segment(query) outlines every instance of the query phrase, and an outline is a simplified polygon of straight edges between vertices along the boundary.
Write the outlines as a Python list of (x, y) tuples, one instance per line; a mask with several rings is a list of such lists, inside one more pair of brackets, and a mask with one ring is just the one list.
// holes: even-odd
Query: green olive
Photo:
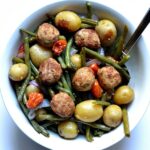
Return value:
[(77, 69), (81, 68), (82, 64), (81, 57), (79, 54), (75, 54), (71, 56), (71, 61), (73, 64), (73, 66), (74, 64)]
[(122, 86), (121, 86), (115, 91), (113, 99), (115, 103), (119, 105), (123, 104), (127, 104), (133, 101), (134, 97), (134, 90), (130, 87), (126, 85)]
[(34, 92), (39, 92), (40, 91), (39, 88), (31, 84), (27, 86), (26, 90), (26, 94), (28, 97), (29, 93)]
[(18, 63), (13, 65), (12, 65), (9, 71), (9, 77), (14, 81), (20, 81), (26, 78), (28, 74), (28, 66), (26, 64), (22, 63)]
[(109, 20), (105, 19), (99, 21), (97, 27), (96, 25), (95, 29), (99, 36), (101, 41), (102, 46), (108, 46), (112, 45), (115, 40), (117, 35), (117, 31), (115, 26), (113, 22)]
[(103, 120), (106, 125), (112, 127), (116, 127), (121, 123), (122, 119), (122, 112), (121, 108), (117, 105), (112, 104), (114, 105), (109, 105), (109, 106), (105, 108), (103, 116)]
[(62, 29), (66, 30), (70, 32), (74, 32), (78, 30), (80, 28), (81, 24), (81, 20), (79, 16), (75, 13), (71, 11), (62, 11), (58, 13), (55, 18), (55, 22), (56, 26), (60, 27)]
[(37, 44), (33, 45), (30, 49), (30, 56), (33, 63), (36, 67), (40, 67), (39, 66), (42, 62), (50, 57), (52, 57), (52, 52), (48, 49)]
[(85, 100), (87, 101), (80, 102), (80, 103), (76, 105), (75, 112), (75, 117), (80, 120), (86, 122), (94, 122), (102, 117), (103, 113), (103, 109), (101, 105), (95, 103), (97, 102), (94, 100)]
[(78, 133), (79, 132), (78, 127), (76, 123), (72, 121), (63, 121), (65, 122), (61, 122), (58, 126), (58, 131), (59, 135), (67, 139), (72, 139), (76, 137), (77, 137)]

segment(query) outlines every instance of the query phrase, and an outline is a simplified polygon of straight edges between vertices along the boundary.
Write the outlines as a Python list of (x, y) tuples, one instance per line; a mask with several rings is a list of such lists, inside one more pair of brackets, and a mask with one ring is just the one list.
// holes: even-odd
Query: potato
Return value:
[(103, 109), (101, 105), (95, 103), (97, 102), (94, 100), (85, 100), (87, 101), (80, 102), (80, 103), (76, 105), (75, 112), (75, 117), (80, 120), (86, 122), (94, 122), (102, 117), (103, 113)]
[(127, 104), (133, 101), (134, 97), (134, 92), (132, 88), (126, 85), (122, 86), (121, 86), (115, 91), (113, 99), (115, 103), (119, 105), (123, 104)]
[(36, 67), (40, 67), (39, 66), (42, 62), (50, 57), (52, 57), (52, 52), (48, 49), (41, 46), (37, 44), (33, 45), (30, 49), (30, 56), (33, 63)]
[(98, 34), (99, 35), (102, 46), (111, 46), (115, 40), (117, 35), (117, 31), (115, 26), (113, 22), (109, 20), (105, 19), (99, 21), (97, 27), (96, 25), (95, 29)]
[(78, 30), (80, 28), (81, 24), (81, 20), (79, 16), (75, 13), (71, 11), (62, 11), (58, 13), (55, 18), (55, 22), (56, 26), (60, 27), (62, 29), (70, 32), (74, 32)]
[(26, 90), (26, 94), (27, 96), (32, 92), (40, 92), (40, 89), (37, 87), (31, 84), (27, 86)]
[(109, 106), (105, 108), (103, 116), (103, 120), (106, 125), (110, 127), (116, 127), (121, 123), (122, 119), (122, 112), (121, 108), (117, 105), (112, 104), (112, 105)]
[(71, 56), (71, 61), (73, 64), (73, 66), (74, 64), (77, 69), (81, 68), (82, 64), (82, 62), (80, 54), (75, 54)]
[(76, 123), (72, 121), (63, 121), (65, 122), (61, 122), (58, 126), (58, 131), (59, 135), (67, 139), (71, 139), (77, 137), (78, 133), (79, 132), (78, 127)]
[(18, 63), (13, 65), (10, 67), (9, 73), (9, 77), (14, 81), (20, 81), (26, 78), (28, 74), (28, 66), (26, 64), (22, 63)]

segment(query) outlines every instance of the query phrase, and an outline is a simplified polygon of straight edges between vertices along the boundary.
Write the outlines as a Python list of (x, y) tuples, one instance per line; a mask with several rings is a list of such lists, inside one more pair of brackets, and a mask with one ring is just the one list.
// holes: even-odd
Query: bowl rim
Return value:
[[(5, 93), (3, 87), (2, 83), (1, 85), (2, 82), (0, 82), (0, 89), (2, 97), (3, 100), (6, 108), (9, 113), (11, 117), (15, 123), (19, 128), (20, 130), (21, 128), (21, 131), (31, 139), (37, 143), (41, 145), (45, 147), (50, 148), (47, 144), (46, 146), (44, 145), (43, 145), (42, 140), (40, 141), (35, 140), (34, 137), (35, 136), (28, 135), (18, 123), (16, 117), (14, 117), (11, 113), (10, 107), (8, 107), (8, 102), (7, 104), (5, 100), (4, 100), (5, 98)], [(27, 21), (28, 17), (29, 19), (31, 15), (33, 15), (39, 11), (45, 8), (46, 7), (48, 6), (46, 6), (42, 6), (42, 7), (35, 11), (30, 15), (25, 18), (23, 22), (20, 23), (23, 24), (26, 19)], [(107, 7), (110, 9), (111, 9), (117, 13), (120, 13), (116, 11), (109, 7), (97, 2), (91, 1), (91, 3), (97, 3), (97, 4), (102, 6)], [(114, 141), (110, 144), (112, 145), (116, 143), (117, 142), (118, 142), (124, 138), (124, 135), (122, 135), (120, 139), (119, 137), (119, 141), (117, 138), (117, 141)], [(144, 114), (146, 110), (146, 109), (141, 113), (141, 117), (138, 118), (140, 119), (136, 121), (139, 122)], [(16, 31), (9, 37), (11, 37), (7, 43), (8, 46), (8, 42), (9, 44), (11, 39), (12, 38)], [(146, 101), (148, 102), (144, 104), (145, 108), (149, 106), (148, 105), (150, 101)], [(50, 5), (54, 5), (55, 3), (59, 3), (57, 2), (53, 2), (48, 5), (49, 6)], [(63, 2), (67, 2), (67, 0), (59, 0), (59, 2)], [(143, 38), (142, 39), (143, 41), (141, 42), (144, 42), (145, 47), (146, 45)], [(1, 56), (3, 57), (5, 52), (3, 52)], [(135, 126), (131, 129), (132, 130), (134, 130), (132, 129), (136, 127)], [(0, 81), (2, 80), (0, 77)], [(108, 148), (110, 145), (107, 146), (107, 147)], [(123, 16), (122, 14), (119, 15)], [(3, 59), (0, 59), (0, 60), (1, 61)], [(82, 1), (85, 2), (85, 0)], [(17, 29), (19, 27), (18, 25)], [(35, 133), (33, 132), (32, 132), (33, 134)], [(7, 48), (7, 46), (5, 47)]]

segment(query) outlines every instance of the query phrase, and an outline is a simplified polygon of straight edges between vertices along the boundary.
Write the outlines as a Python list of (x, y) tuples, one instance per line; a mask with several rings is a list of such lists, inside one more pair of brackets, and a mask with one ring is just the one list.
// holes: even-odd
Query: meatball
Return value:
[(45, 60), (40, 64), (39, 71), (39, 76), (42, 82), (46, 84), (50, 84), (49, 85), (57, 82), (60, 78), (62, 74), (62, 69), (60, 65), (56, 60), (52, 58), (49, 58)]
[(98, 49), (100, 46), (100, 40), (98, 35), (95, 30), (91, 29), (82, 29), (78, 31), (75, 35), (75, 42), (79, 47), (83, 47), (83, 46), (93, 49)]
[(70, 96), (66, 93), (62, 92), (59, 93), (53, 96), (52, 101), (51, 99), (50, 105), (52, 109), (55, 113), (61, 117), (71, 117), (74, 112), (75, 108), (75, 106), (74, 102)]
[(48, 23), (44, 23), (40, 25), (37, 32), (37, 39), (41, 45), (48, 47), (52, 47), (53, 43), (58, 40), (58, 36), (60, 35), (59, 31), (52, 25)]
[(110, 66), (105, 66), (98, 70), (98, 74), (97, 72), (99, 82), (101, 86), (105, 89), (111, 89), (117, 86), (121, 83), (122, 79), (120, 74), (114, 67)]
[(93, 84), (95, 80), (95, 77), (92, 70), (88, 67), (83, 67), (79, 69), (78, 69), (75, 74), (72, 81), (73, 87), (78, 91), (87, 91), (91, 89)]

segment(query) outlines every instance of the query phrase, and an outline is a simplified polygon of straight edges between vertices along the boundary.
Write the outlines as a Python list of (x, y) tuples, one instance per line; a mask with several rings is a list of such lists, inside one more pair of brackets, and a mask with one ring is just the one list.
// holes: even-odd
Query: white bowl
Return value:
[[(98, 150), (106, 148), (113, 145), (119, 141), (124, 138), (123, 124), (117, 128), (109, 133), (104, 135), (101, 137), (94, 138), (94, 142), (87, 142), (84, 137), (80, 136), (73, 140), (66, 140), (60, 137), (54, 133), (50, 133), (50, 138), (47, 138), (42, 135), (37, 133), (32, 127), (24, 115), (17, 102), (16, 97), (9, 80), (8, 75), (9, 70), (11, 63), (11, 59), (16, 53), (19, 43), (21, 43), (21, 36), (19, 31), (20, 27), (25, 28), (31, 30), (36, 28), (40, 23), (46, 19), (45, 14), (48, 13), (54, 14), (62, 10), (73, 10), (80, 13), (86, 13), (85, 1), (68, 1), (62, 0), (62, 1), (51, 4), (44, 7), (38, 10), (31, 15), (22, 22), (16, 29), (16, 30), (10, 39), (4, 52), (1, 61), (1, 65), (5, 64), (5, 67), (1, 66), (2, 70), (1, 71), (0, 83), (2, 96), (7, 109), (10, 115), (19, 128), (30, 138), (34, 141), (41, 145), (50, 149), (58, 150), (63, 149), (67, 150), (74, 149)], [(149, 92), (150, 86), (149, 70), (150, 62), (149, 60), (150, 56), (149, 52), (145, 45), (143, 38), (141, 38), (133, 49), (135, 49), (132, 54), (131, 58), (127, 64), (127, 66), (131, 75), (131, 79), (129, 84), (134, 88), (135, 93), (135, 97), (134, 101), (128, 108), (129, 117), (130, 129), (131, 130), (136, 126), (142, 117), (148, 105), (150, 100), (150, 96)], [(95, 14), (103, 18), (109, 18), (114, 21), (119, 31), (123, 25), (127, 24), (129, 28), (129, 36), (134, 30), (132, 24), (124, 17), (116, 11), (106, 6), (102, 5), (98, 3), (92, 2), (92, 6)]]

